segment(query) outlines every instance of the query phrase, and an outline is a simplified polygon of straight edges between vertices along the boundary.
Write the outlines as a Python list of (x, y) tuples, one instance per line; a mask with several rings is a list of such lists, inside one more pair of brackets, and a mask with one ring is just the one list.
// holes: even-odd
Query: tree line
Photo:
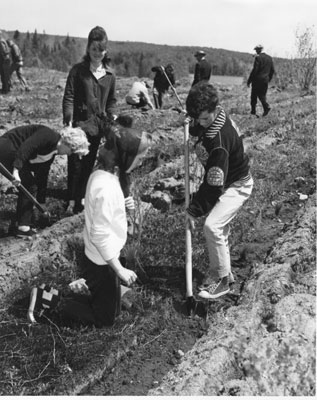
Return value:
[[(173, 63), (178, 79), (193, 73), (196, 61), (193, 55), (197, 50), (204, 50), (207, 54), (207, 59), (211, 62), (213, 75), (243, 76), (252, 66), (253, 60), (251, 54), (204, 47), (176, 46), (160, 45), (138, 42), (123, 42), (109, 41), (109, 48), (108, 52), (111, 65), (119, 76), (129, 77), (133, 76), (150, 78), (153, 74), (150, 69), (155, 65), (165, 65), (169, 63)], [(44, 32), (40, 35), (36, 30), (32, 33), (22, 33), (17, 30), (7, 34), (20, 46), (24, 59), (24, 66), (29, 67), (40, 67), (67, 72), (73, 65), (81, 60), (86, 50), (87, 39), (67, 36), (59, 36), (49, 35)]]

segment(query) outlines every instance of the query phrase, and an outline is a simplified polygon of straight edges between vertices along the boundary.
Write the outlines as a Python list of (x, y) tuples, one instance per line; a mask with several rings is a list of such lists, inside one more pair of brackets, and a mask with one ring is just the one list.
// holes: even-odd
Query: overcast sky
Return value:
[(93, 26), (99, 25), (105, 28), (110, 40), (119, 41), (140, 41), (149, 43), (173, 45), (204, 46), (253, 53), (253, 49), (256, 44), (262, 44), (266, 52), (274, 56), (289, 57), (295, 54), (295, 30), (315, 26), (317, 11), (317, 0), (92, 0), (1, 0), (0, 9), (0, 29), (34, 33), (35, 28), (38, 33), (42, 33), (86, 37)]

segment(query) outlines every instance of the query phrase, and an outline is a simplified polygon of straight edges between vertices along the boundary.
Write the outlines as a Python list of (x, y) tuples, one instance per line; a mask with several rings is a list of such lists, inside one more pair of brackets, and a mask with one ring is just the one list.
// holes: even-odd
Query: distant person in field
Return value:
[(204, 81), (209, 82), (209, 81), (211, 74), (211, 65), (206, 59), (206, 54), (205, 52), (200, 50), (195, 53), (194, 56), (196, 58), (197, 62), (195, 66), (194, 76), (194, 80), (193, 81), (192, 86), (201, 81)]
[(97, 159), (97, 165), (88, 181), (85, 198), (85, 222), (83, 234), (84, 242), (83, 269), (81, 278), (71, 283), (70, 287), (76, 294), (61, 297), (58, 290), (44, 285), (32, 289), (28, 314), (28, 320), (35, 323), (41, 309), (50, 312), (50, 318), (58, 320), (63, 324), (70, 324), (75, 323), (86, 326), (94, 326), (99, 328), (113, 325), (121, 310), (121, 298), (138, 277), (133, 270), (126, 268), (121, 253), (127, 239), (127, 222), (126, 209), (134, 209), (134, 198), (125, 199), (119, 182), (118, 171), (130, 173), (138, 164), (147, 151), (151, 138), (146, 132), (141, 133), (133, 129), (120, 128), (117, 130), (109, 133), (106, 143), (100, 148)]
[(156, 109), (161, 109), (163, 105), (163, 99), (164, 95), (170, 87), (170, 82), (173, 86), (175, 83), (175, 79), (174, 68), (172, 64), (168, 64), (164, 69), (166, 74), (169, 79), (169, 82), (162, 69), (162, 66), (154, 66), (151, 70), (155, 73), (153, 85), (153, 94), (154, 102)]
[(256, 116), (256, 111), (257, 99), (259, 99), (262, 105), (263, 109), (263, 116), (267, 115), (271, 109), (267, 101), (266, 97), (268, 89), (268, 85), (272, 78), (275, 72), (272, 57), (263, 52), (263, 45), (257, 45), (254, 49), (256, 52), (253, 68), (247, 81), (247, 86), (252, 85), (251, 94), (251, 114)]
[(6, 94), (10, 92), (10, 70), (12, 61), (10, 48), (7, 43), (6, 39), (2, 36), (2, 32), (0, 30), (0, 72), (2, 87), (1, 93)]
[(204, 230), (209, 256), (209, 266), (210, 274), (200, 289), (199, 296), (206, 299), (214, 299), (226, 294), (230, 291), (230, 284), (234, 282), (234, 278), (231, 269), (230, 255), (228, 241), (230, 229), (229, 225), (251, 193), (253, 185), (253, 180), (250, 174), (249, 160), (245, 152), (239, 130), (235, 124), (219, 104), (218, 93), (212, 85), (205, 82), (199, 82), (191, 88), (186, 101), (186, 109), (190, 119), (189, 131), (190, 135), (197, 139), (194, 148), (197, 155), (204, 167), (205, 171), (204, 178), (198, 190), (194, 195), (186, 211), (193, 229), (194, 225), (194, 218), (205, 216)]
[[(65, 155), (76, 154), (80, 157), (87, 154), (89, 144), (84, 131), (79, 128), (66, 127), (58, 132), (46, 126), (33, 124), (16, 127), (8, 131), (0, 137), (0, 162), (14, 177), (13, 184), (17, 186), (21, 184), (34, 196), (41, 205), (45, 208), (45, 203), (48, 177), (50, 168), (56, 154)], [(36, 234), (36, 230), (31, 228), (33, 213), (33, 204), (31, 200), (19, 191), (17, 203), (16, 216), (16, 221), (17, 225), (14, 233), (18, 237), (29, 237)], [(4, 170), (0, 166), (0, 172), (9, 179)]]
[(143, 81), (136, 81), (138, 82), (134, 82), (131, 88), (126, 96), (126, 103), (130, 105), (134, 108), (145, 108), (149, 105), (150, 109), (154, 109), (154, 107), (151, 101), (148, 90), (150, 87), (147, 82)]
[(25, 91), (29, 91), (30, 89), (23, 74), (23, 57), (21, 51), (19, 47), (13, 40), (9, 39), (7, 42), (11, 52), (11, 57), (12, 61), (10, 71), (10, 88), (11, 86), (11, 81), (12, 75), (15, 71), (22, 87)]
[[(86, 121), (97, 115), (104, 116), (110, 119), (115, 119), (116, 101), (116, 78), (113, 71), (109, 66), (109, 59), (107, 53), (108, 38), (104, 28), (97, 26), (90, 31), (88, 38), (88, 42), (85, 56), (81, 62), (73, 66), (68, 75), (63, 98), (63, 121), (65, 125), (79, 126), (81, 121)], [(96, 156), (103, 132), (99, 132), (101, 133), (94, 136), (87, 135), (90, 145), (88, 154), (81, 159), (76, 154), (68, 156), (68, 204), (67, 211), (69, 214), (81, 212), (84, 208), (84, 199), (86, 186), (95, 162)]]

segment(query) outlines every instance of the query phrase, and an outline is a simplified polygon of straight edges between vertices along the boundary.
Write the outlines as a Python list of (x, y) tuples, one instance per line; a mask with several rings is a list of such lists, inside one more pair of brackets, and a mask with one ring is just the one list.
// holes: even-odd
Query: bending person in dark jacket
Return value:
[[(105, 115), (112, 119), (114, 115), (116, 103), (115, 92), (115, 75), (108, 65), (107, 46), (108, 40), (107, 35), (104, 29), (98, 26), (90, 31), (88, 38), (87, 51), (83, 61), (73, 66), (68, 76), (63, 99), (63, 120), (65, 125), (79, 126), (80, 121), (85, 121), (96, 115)], [(89, 154), (80, 160), (77, 155), (73, 155), (68, 158), (68, 194), (69, 200), (68, 213), (77, 213), (82, 211), (87, 182), (94, 165), (102, 133), (95, 136), (87, 136), (90, 143)]]
[[(44, 205), (45, 201), (48, 176), (50, 168), (56, 154), (65, 155), (69, 155), (74, 153), (79, 156), (83, 156), (87, 154), (89, 144), (85, 134), (80, 128), (65, 127), (59, 133), (52, 129), (43, 125), (25, 125), (10, 130), (0, 137), (0, 161), (4, 166), (15, 178), (14, 184), (18, 186), (21, 183), (31, 194), (35, 196), (38, 202)], [(30, 227), (32, 218), (33, 208), (33, 202), (21, 192), (19, 192), (17, 204), (16, 219), (17, 223), (16, 236), (21, 237), (34, 235), (36, 231)], [(5, 173), (0, 167), (0, 172), (8, 178)]]
[(187, 210), (188, 215), (193, 225), (193, 218), (205, 216), (204, 233), (206, 238), (209, 256), (210, 268), (210, 275), (206, 283), (201, 289), (199, 296), (208, 299), (214, 299), (229, 292), (229, 286), (234, 280), (231, 270), (230, 256), (228, 242), (229, 224), (250, 195), (253, 187), (253, 181), (249, 171), (249, 158), (244, 152), (243, 143), (238, 128), (218, 103), (218, 95), (216, 89), (210, 84), (201, 82), (191, 88), (186, 101), (187, 114), (194, 119), (190, 124), (189, 133), (198, 139), (194, 146), (198, 157), (204, 166), (205, 172), (203, 181), (193, 198)]
[(262, 104), (263, 110), (263, 116), (267, 115), (271, 109), (267, 101), (266, 97), (268, 88), (268, 84), (271, 80), (275, 71), (272, 58), (268, 55), (263, 52), (263, 45), (258, 45), (254, 48), (257, 54), (255, 57), (253, 68), (248, 79), (247, 83), (248, 87), (252, 84), (251, 95), (251, 114), (256, 115), (256, 111), (257, 99), (259, 99)]

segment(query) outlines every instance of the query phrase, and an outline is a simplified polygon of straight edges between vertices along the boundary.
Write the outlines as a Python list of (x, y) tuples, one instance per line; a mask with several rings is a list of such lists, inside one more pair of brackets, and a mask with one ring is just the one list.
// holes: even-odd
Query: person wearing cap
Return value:
[[(97, 158), (97, 166), (90, 176), (86, 189), (84, 214), (85, 220), (83, 235), (84, 241), (83, 269), (81, 278), (71, 283), (70, 287), (76, 292), (77, 298), (70, 296), (58, 301), (59, 291), (48, 287), (33, 288), (31, 292), (28, 318), (30, 322), (35, 322), (37, 318), (37, 313), (42, 307), (52, 308), (52, 318), (56, 317), (64, 324), (77, 323), (82, 325), (100, 327), (113, 325), (117, 316), (120, 314), (122, 294), (136, 281), (137, 275), (133, 270), (126, 268), (120, 254), (127, 240), (127, 218), (126, 209), (134, 209), (134, 203), (133, 198), (124, 198), (118, 175), (121, 172), (129, 173), (137, 166), (149, 147), (151, 138), (146, 132), (140, 132), (131, 127), (118, 126), (107, 134), (106, 143), (100, 148)], [(50, 305), (47, 299), (53, 300)]]
[(205, 58), (206, 54), (204, 51), (200, 50), (195, 53), (194, 56), (197, 60), (197, 62), (195, 66), (194, 76), (194, 80), (193, 81), (192, 86), (201, 81), (209, 81), (211, 74), (211, 65)]
[(131, 88), (126, 96), (126, 103), (136, 108), (143, 108), (147, 106), (148, 106), (152, 109), (154, 109), (154, 107), (152, 103), (149, 95), (148, 90), (150, 86), (147, 82), (143, 81), (138, 81), (134, 82)]
[(273, 60), (272, 57), (263, 52), (263, 46), (259, 44), (254, 49), (256, 52), (253, 68), (251, 72), (247, 81), (248, 88), (252, 83), (251, 96), (251, 115), (257, 115), (256, 112), (257, 98), (261, 102), (263, 109), (263, 116), (267, 115), (271, 109), (266, 97), (268, 89), (268, 85), (272, 78), (274, 73), (275, 73)]
[[(88, 152), (89, 144), (85, 132), (79, 128), (65, 127), (58, 132), (55, 130), (43, 125), (32, 124), (30, 125), (18, 126), (8, 131), (0, 137), (0, 172), (10, 180), (11, 178), (2, 167), (2, 165), (13, 175), (14, 179), (13, 184), (17, 186), (21, 184), (32, 194), (43, 207), (45, 207), (45, 203), (47, 184), (49, 171), (56, 154), (63, 155), (75, 154), (80, 157), (85, 156)], [(36, 230), (31, 228), (33, 213), (33, 202), (25, 195), (19, 191), (16, 212), (16, 221), (17, 225), (14, 229), (14, 234), (18, 237), (30, 237), (36, 234)]]
[[(109, 59), (107, 51), (108, 38), (104, 28), (97, 26), (90, 31), (88, 38), (88, 42), (85, 55), (82, 61), (74, 65), (70, 71), (67, 78), (62, 104), (63, 108), (63, 121), (65, 125), (78, 126), (80, 122), (85, 121), (96, 115), (104, 115), (111, 119), (115, 118), (116, 106), (116, 78), (114, 72), (109, 66)], [(87, 135), (90, 144), (89, 153), (80, 160), (75, 154), (68, 157), (68, 205), (67, 210), (69, 214), (81, 212), (84, 207), (84, 198), (87, 182), (96, 160), (96, 156), (103, 132), (94, 136)]]

